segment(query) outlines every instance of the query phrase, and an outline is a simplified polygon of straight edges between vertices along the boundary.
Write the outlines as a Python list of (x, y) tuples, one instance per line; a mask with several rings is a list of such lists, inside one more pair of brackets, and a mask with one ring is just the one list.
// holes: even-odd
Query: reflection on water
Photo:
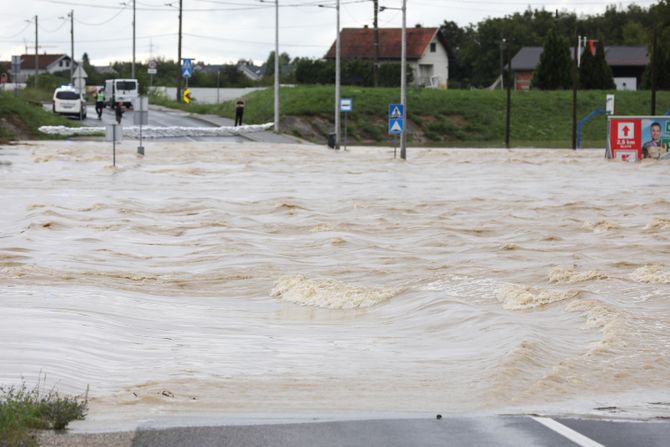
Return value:
[(670, 202), (657, 192), (670, 190), (666, 163), (646, 161), (636, 164), (603, 161), (602, 151), (411, 150), (408, 163), (392, 159), (392, 149), (357, 149), (344, 153), (313, 146), (200, 143), (154, 143), (140, 160), (129, 143), (118, 146), (117, 168), (111, 167), (111, 147), (101, 143), (48, 142), (0, 149), (2, 192), (0, 225), (0, 384), (34, 380), (41, 371), (64, 392), (78, 392), (91, 385), (92, 415), (113, 414), (121, 420), (181, 413), (332, 414), (495, 411), (529, 411), (544, 408), (599, 414), (595, 407), (614, 407), (627, 417), (669, 414), (670, 353)]

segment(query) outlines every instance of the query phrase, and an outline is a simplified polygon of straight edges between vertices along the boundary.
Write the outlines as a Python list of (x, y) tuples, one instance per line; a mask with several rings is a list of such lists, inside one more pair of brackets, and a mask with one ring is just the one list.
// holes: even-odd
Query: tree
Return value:
[[(285, 77), (290, 74), (291, 70), (291, 61), (290, 57), (288, 53), (284, 52), (279, 54), (279, 66), (280, 78)], [(266, 62), (264, 66), (264, 77), (274, 77), (275, 59), (275, 52), (271, 51)]]
[(551, 29), (546, 37), (543, 48), (543, 52), (540, 57), (540, 61), (534, 72), (532, 82), (532, 87), (546, 90), (567, 89), (571, 87), (572, 83), (571, 71), (572, 69), (572, 63), (568, 41), (557, 33), (555, 29)]
[(595, 56), (587, 45), (580, 62), (579, 80), (581, 89), (594, 89), (603, 90), (615, 88), (611, 67), (606, 62), (603, 40), (602, 37), (596, 42), (595, 49)]

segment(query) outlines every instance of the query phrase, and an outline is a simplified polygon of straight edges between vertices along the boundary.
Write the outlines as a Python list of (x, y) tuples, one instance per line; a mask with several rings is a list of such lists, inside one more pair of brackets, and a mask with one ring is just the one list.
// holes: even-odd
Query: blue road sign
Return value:
[(182, 73), (182, 77), (187, 78), (193, 77), (192, 76), (192, 70), (193, 72), (192, 65), (192, 59), (188, 59), (184, 58), (182, 60), (182, 68), (181, 66)]
[(404, 106), (403, 104), (389, 104), (388, 113), (388, 118), (391, 119), (401, 119), (403, 118), (403, 114)]
[(351, 112), (352, 110), (352, 99), (350, 98), (340, 98), (340, 111), (343, 112)]
[(391, 135), (400, 135), (403, 133), (404, 129), (404, 122), (402, 118), (391, 118), (390, 120), (389, 118), (388, 130), (388, 134)]

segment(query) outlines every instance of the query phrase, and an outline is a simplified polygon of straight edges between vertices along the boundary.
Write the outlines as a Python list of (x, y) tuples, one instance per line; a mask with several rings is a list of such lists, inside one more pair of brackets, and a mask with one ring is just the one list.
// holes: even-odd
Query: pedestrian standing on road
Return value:
[(97, 91), (96, 98), (96, 103), (95, 107), (99, 120), (101, 120), (102, 113), (103, 113), (105, 97), (104, 93), (104, 89), (100, 89)]
[(117, 102), (115, 110), (116, 120), (118, 124), (121, 124), (122, 119), (124, 111), (123, 106), (124, 105), (120, 102)]
[(244, 100), (240, 99), (236, 102), (235, 111), (235, 126), (242, 125), (243, 116), (245, 105), (245, 104)]

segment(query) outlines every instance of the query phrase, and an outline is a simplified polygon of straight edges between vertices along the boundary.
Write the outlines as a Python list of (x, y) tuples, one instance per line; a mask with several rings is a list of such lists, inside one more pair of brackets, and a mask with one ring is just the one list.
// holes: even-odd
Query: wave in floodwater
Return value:
[(603, 160), (601, 151), (410, 149), (408, 162), (395, 161), (390, 148), (356, 148), (342, 153), (310, 145), (147, 142), (145, 158), (136, 158), (134, 143), (117, 145), (117, 167), (111, 167), (111, 147), (104, 143), (59, 141), (0, 148), (0, 189), (0, 383), (34, 382), (41, 373), (62, 392), (81, 392), (90, 385), (91, 421), (124, 421), (183, 414), (380, 415), (425, 412), (561, 412), (623, 417), (670, 416), (670, 326), (670, 268), (668, 264), (670, 201), (640, 191), (670, 188), (664, 162), (618, 163)]

